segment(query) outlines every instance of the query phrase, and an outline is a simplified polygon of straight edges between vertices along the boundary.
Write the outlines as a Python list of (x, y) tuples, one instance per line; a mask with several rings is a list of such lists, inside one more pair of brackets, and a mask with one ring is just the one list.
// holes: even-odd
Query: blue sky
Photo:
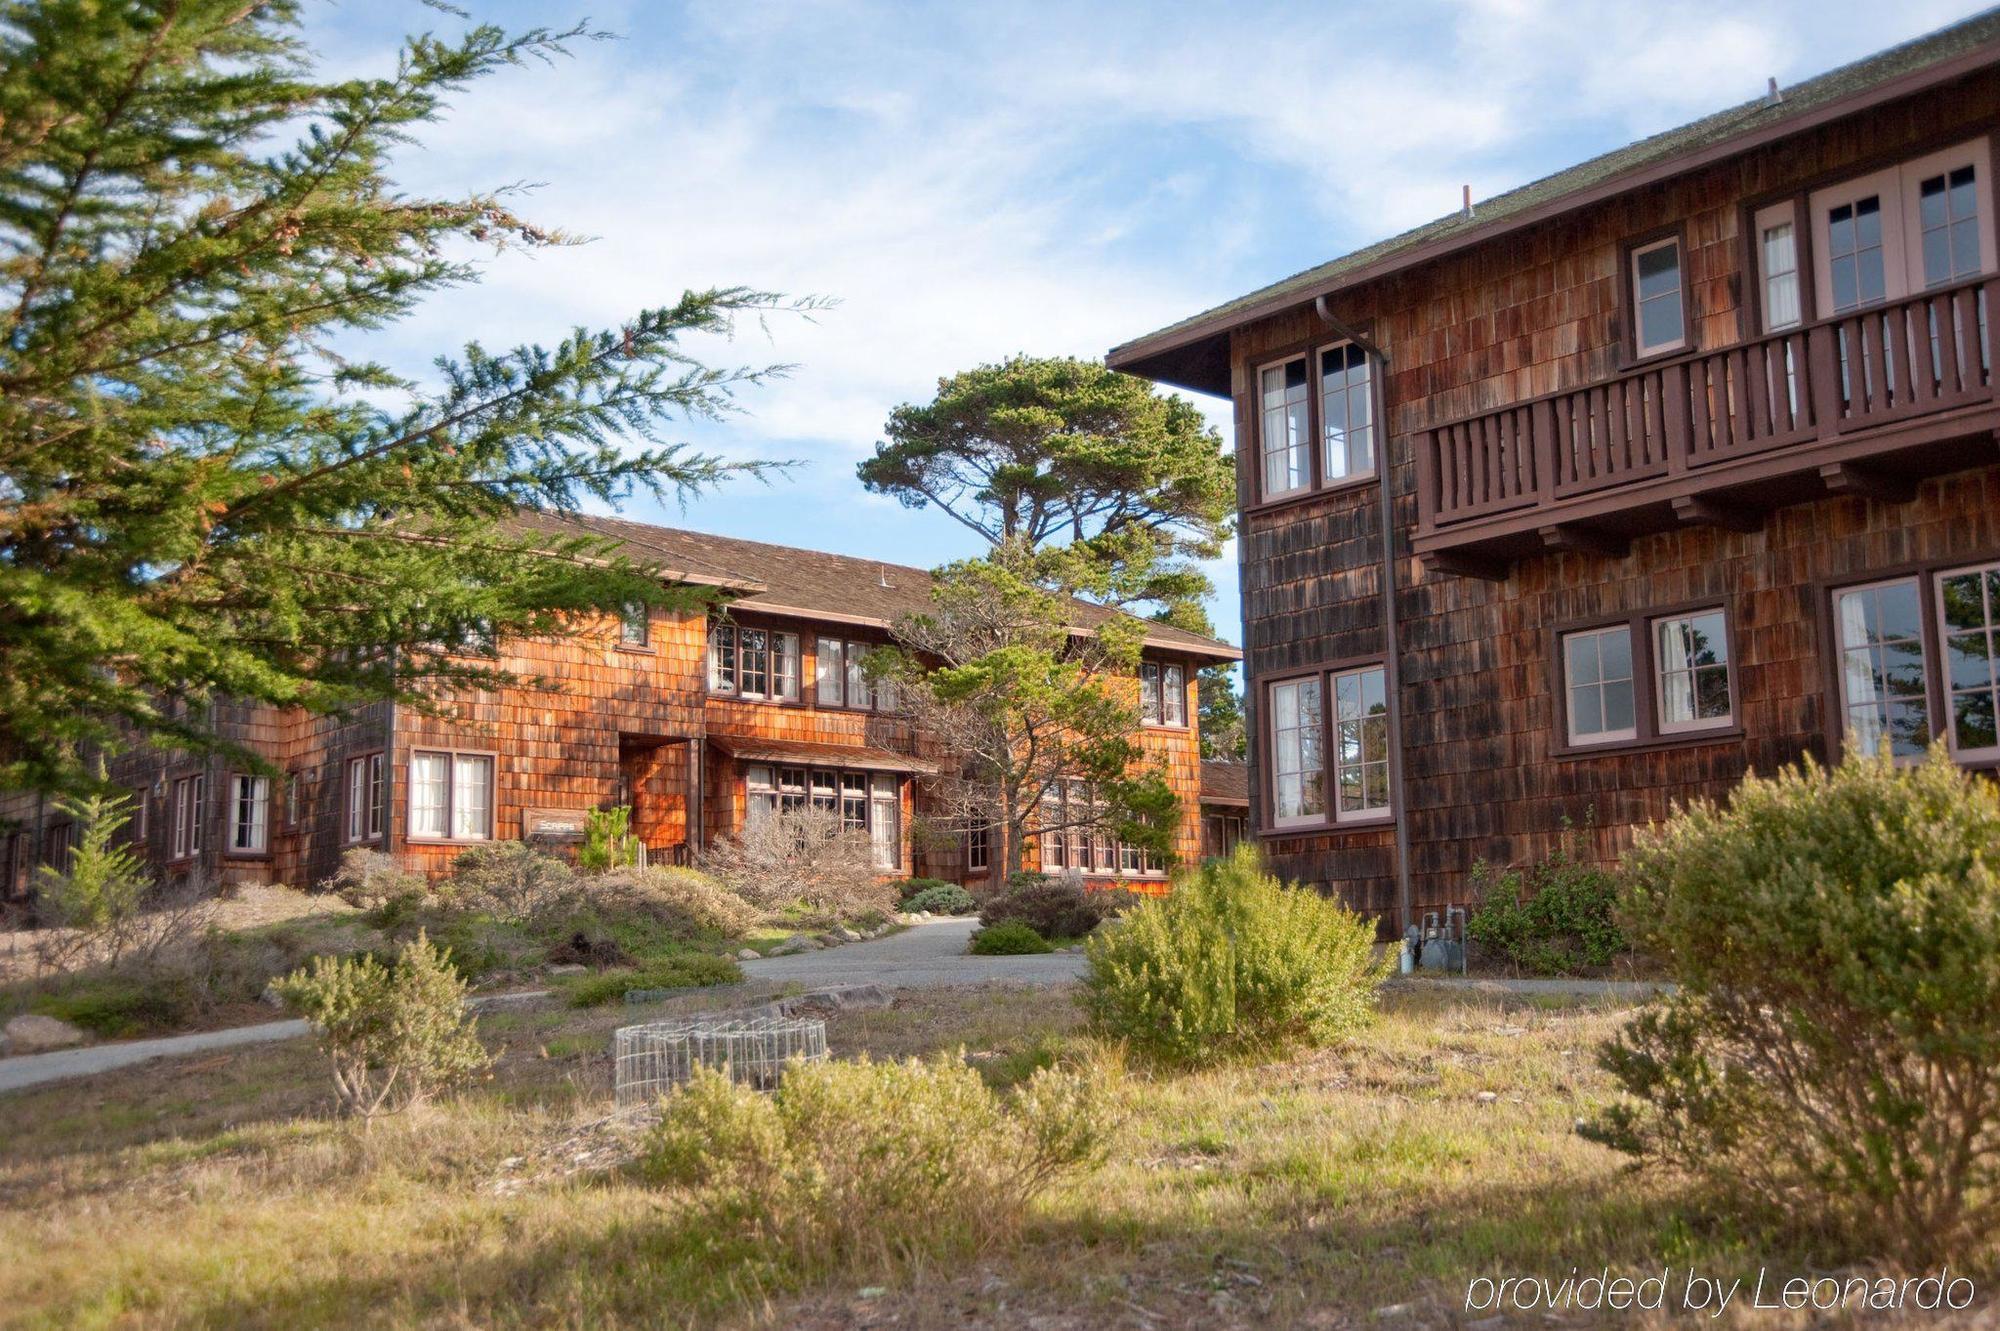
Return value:
[[(769, 486), (741, 481), (678, 510), (635, 501), (631, 517), (926, 566), (974, 551), (973, 539), (949, 520), (864, 493), (853, 475), (896, 403), (929, 399), (940, 376), (1016, 352), (1099, 356), (1112, 345), (1457, 207), (1462, 183), (1483, 197), (1763, 91), (1767, 75), (1790, 82), (1972, 13), (1965, 3), (1549, 3), (1509, 0), (1359, 5), (693, 3), (467, 3), (474, 17), (516, 27), (589, 21), (620, 39), (579, 44), (570, 60), (509, 71), (476, 87), (398, 165), (406, 189), (453, 194), (515, 182), (540, 183), (522, 210), (537, 221), (596, 238), (584, 247), (488, 260), (481, 285), (435, 301), (371, 343), (377, 355), (413, 372), (471, 337), (492, 347), (555, 338), (576, 324), (609, 325), (691, 287), (738, 284), (839, 301), (810, 322), (785, 318), (700, 350), (713, 363), (797, 363), (793, 377), (744, 396), (742, 416), (684, 431), (701, 448), (733, 457), (795, 459), (803, 465)], [(308, 6), (311, 37), (332, 71), (387, 71), (400, 33), (454, 21), (414, 2)], [(1216, 567), (1215, 621), (1226, 638), (1239, 636), (1233, 548)], [(1199, 399), (1228, 439), (1226, 403)]]

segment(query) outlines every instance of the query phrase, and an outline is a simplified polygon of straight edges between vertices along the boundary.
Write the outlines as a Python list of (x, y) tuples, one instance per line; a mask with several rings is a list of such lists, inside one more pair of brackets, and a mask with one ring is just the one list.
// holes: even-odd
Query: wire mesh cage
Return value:
[(725, 1070), (734, 1080), (763, 1090), (774, 1086), (791, 1060), (820, 1061), (828, 1057), (824, 1019), (768, 1017), (751, 1019), (687, 1019), (649, 1023), (619, 1028), (615, 1034), (615, 1105), (620, 1109), (648, 1104), (689, 1079), (696, 1065)]

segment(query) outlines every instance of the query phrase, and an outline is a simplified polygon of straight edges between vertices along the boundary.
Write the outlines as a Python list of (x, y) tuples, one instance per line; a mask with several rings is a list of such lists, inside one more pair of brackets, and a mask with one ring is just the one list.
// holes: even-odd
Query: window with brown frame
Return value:
[(343, 817), (344, 841), (351, 843), (380, 838), (383, 830), (383, 788), (385, 754), (378, 752), (349, 759), (345, 766), (343, 789)]
[(1737, 717), (1727, 612), (1722, 606), (1711, 605), (1685, 610), (1649, 612), (1622, 620), (1564, 630), (1556, 634), (1563, 744), (1574, 750), (1653, 742), (1735, 727)]
[(892, 712), (900, 710), (900, 693), (896, 681), (886, 677), (870, 679), (865, 664), (873, 645), (867, 642), (818, 635), (815, 645), (815, 702), (817, 706)]
[(229, 783), (229, 851), (238, 854), (257, 854), (269, 849), (270, 783), (268, 777), (238, 774), (231, 777)]
[(491, 754), (415, 750), (411, 755), (409, 769), (408, 836), (413, 840), (489, 840), (493, 834), (495, 763)]
[(200, 854), (205, 800), (205, 776), (197, 774), (180, 778), (173, 783), (172, 806), (173, 821), (170, 848), (171, 858), (179, 860)]
[(1152, 852), (1125, 842), (1091, 823), (1102, 816), (1103, 803), (1087, 781), (1071, 779), (1058, 782), (1044, 795), (1040, 805), (1041, 827), (1036, 836), (1043, 871), (1061, 870), (1129, 877), (1164, 877), (1167, 866)]
[(838, 814), (844, 829), (868, 834), (875, 866), (888, 872), (897, 869), (902, 863), (900, 778), (892, 773), (781, 766), (759, 763), (744, 767), (746, 821), (754, 824), (779, 813), (808, 807)]
[(1270, 501), (1355, 482), (1376, 474), (1377, 446), (1376, 409), (1371, 358), (1361, 346), (1345, 341), (1322, 346), (1258, 369), (1258, 395), (1260, 500)]
[(1680, 237), (1672, 236), (1633, 247), (1629, 257), (1634, 351), (1638, 357), (1644, 358), (1686, 348), (1690, 343), (1683, 272), (1683, 258)]
[(624, 647), (643, 648), (650, 646), (650, 607), (643, 602), (634, 602), (626, 605), (621, 612), (619, 630), (619, 644)]
[(708, 691), (718, 694), (768, 701), (798, 701), (801, 673), (799, 634), (757, 627), (710, 622)]
[(1168, 727), (1183, 727), (1187, 726), (1186, 671), (1182, 665), (1142, 662), (1140, 669), (1141, 718), (1145, 724)]

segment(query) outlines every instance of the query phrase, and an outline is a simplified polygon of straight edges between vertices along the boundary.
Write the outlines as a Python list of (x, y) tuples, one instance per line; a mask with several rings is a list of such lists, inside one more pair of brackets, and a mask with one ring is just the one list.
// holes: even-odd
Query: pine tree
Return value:
[(802, 305), (739, 287), (691, 292), (622, 324), (499, 353), (471, 344), (419, 381), (355, 355), (356, 344), (424, 299), (474, 279), (478, 250), (573, 243), (516, 215), (505, 192), (435, 199), (399, 193), (387, 165), (458, 89), (505, 66), (554, 58), (589, 31), (507, 33), (489, 25), (407, 39), (393, 73), (332, 79), (315, 74), (294, 0), (33, 0), (0, 7), (0, 585), (0, 788), (82, 789), (89, 747), (148, 740), (216, 748), (201, 701), (231, 697), (335, 712), (389, 697), (421, 707), (459, 687), (502, 682), (494, 662), (457, 653), (470, 636), (551, 633), (573, 615), (671, 595), (602, 541), (521, 530), (519, 510), (568, 511), (642, 491), (682, 497), (739, 469), (667, 438), (669, 422), (728, 411), (734, 391), (774, 371), (707, 367), (683, 347), (688, 335), (724, 332), (743, 314)]

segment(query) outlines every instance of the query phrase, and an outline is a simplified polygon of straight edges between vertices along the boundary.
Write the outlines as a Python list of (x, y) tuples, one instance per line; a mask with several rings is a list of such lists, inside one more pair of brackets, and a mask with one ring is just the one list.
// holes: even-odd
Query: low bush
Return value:
[(1254, 851), (1244, 847), (1232, 859), (1211, 861), (1178, 881), (1172, 894), (1145, 901), (1085, 943), (1088, 964), (1081, 1001), (1095, 1029), (1165, 1063), (1189, 1063), (1340, 1042), (1368, 1023), (1391, 958), (1374, 956), (1374, 923), (1312, 890), (1288, 886), (1260, 871)]
[(759, 818), (748, 823), (736, 837), (719, 839), (702, 854), (698, 866), (752, 905), (769, 911), (801, 907), (845, 919), (891, 912), (898, 902), (894, 885), (878, 877), (873, 846), (866, 831), (845, 826), (836, 811), (809, 806)]
[(465, 850), (453, 860), (451, 874), (453, 903), (512, 923), (526, 922), (559, 909), (576, 889), (575, 874), (566, 862), (519, 841), (499, 841)]
[(639, 915), (663, 926), (673, 935), (685, 939), (707, 936), (738, 938), (761, 922), (764, 914), (713, 876), (684, 866), (651, 868), (617, 870), (589, 880), (586, 891), (586, 907), (610, 915)]
[(275, 990), (290, 1008), (317, 1028), (320, 1045), (329, 1062), (341, 1111), (367, 1118), (386, 1108), (404, 1108), (480, 1073), (492, 1062), (479, 1042), (464, 1003), (465, 985), (444, 954), (421, 935), (403, 946), (387, 968), (370, 955), (338, 958), (322, 956), (278, 982)]
[(61, 1019), (103, 1038), (120, 1038), (183, 1029), (207, 1006), (207, 997), (191, 973), (178, 969), (158, 969), (147, 973), (117, 973), (80, 981), (34, 999), (30, 1007), (35, 1013)]
[(950, 915), (972, 914), (976, 907), (975, 899), (965, 888), (955, 884), (940, 882), (906, 898), (903, 903), (903, 910), (913, 913), (926, 912), (933, 914)]
[(394, 858), (377, 851), (356, 847), (343, 853), (338, 870), (321, 885), (337, 895), (346, 903), (360, 910), (371, 910), (397, 900), (423, 901), (429, 894), (428, 882), (423, 875), (405, 870)]
[(2000, 974), (2000, 798), (1984, 779), (1961, 772), (1940, 745), (1921, 767), (1899, 767), (1886, 756), (1853, 756), (1833, 771), (1808, 763), (1771, 779), (1747, 778), (1724, 808), (1700, 802), (1641, 840), (1627, 858), (1630, 921), (1639, 945), (1665, 962), (1679, 987), (1651, 1005), (1599, 1054), (1629, 1096), (1589, 1124), (1590, 1134), (1655, 1166), (1700, 1176), (1789, 1216), (1804, 1230), (1834, 1230), (1858, 1250), (1916, 1266), (1982, 1249), (2000, 1227)]
[(924, 877), (912, 877), (894, 881), (890, 886), (894, 888), (898, 896), (899, 901), (905, 904), (914, 897), (930, 889), (957, 886), (947, 880)]
[(1019, 920), (1010, 920), (978, 929), (972, 936), (969, 951), (976, 955), (1022, 955), (1048, 953), (1054, 950), (1053, 945), (1031, 926)]
[(1483, 859), (1474, 865), (1471, 886), (1478, 904), (1466, 923), (1466, 937), (1500, 960), (1535, 975), (1562, 975), (1607, 967), (1630, 946), (1616, 919), (1618, 888), (1616, 876), (1601, 867), (1576, 861), (1572, 832), (1566, 825), (1556, 851), (1541, 864), (1497, 871)]
[(574, 1007), (591, 1007), (621, 1001), (629, 991), (693, 988), (741, 982), (744, 978), (741, 968), (734, 958), (714, 954), (690, 952), (653, 961), (642, 967), (612, 969), (574, 979), (567, 986), (568, 1001)]
[(1007, 886), (987, 896), (980, 906), (981, 924), (991, 927), (1011, 921), (1023, 922), (1045, 938), (1076, 938), (1089, 934), (1100, 922), (1116, 914), (1129, 894), (1094, 892), (1084, 887), (1079, 878), (1014, 875)]
[(1035, 1199), (1057, 1181), (1101, 1164), (1112, 1138), (1115, 1077), (1049, 1069), (1034, 1074), (1012, 1096), (998, 1096), (958, 1057), (892, 1063), (834, 1061), (793, 1066), (773, 1096), (762, 1095), (705, 1068), (666, 1101), (639, 1168), (656, 1183), (686, 1191), (719, 1230), (776, 1246), (775, 1256), (796, 1270), (817, 1272), (970, 1255), (1016, 1233)]

